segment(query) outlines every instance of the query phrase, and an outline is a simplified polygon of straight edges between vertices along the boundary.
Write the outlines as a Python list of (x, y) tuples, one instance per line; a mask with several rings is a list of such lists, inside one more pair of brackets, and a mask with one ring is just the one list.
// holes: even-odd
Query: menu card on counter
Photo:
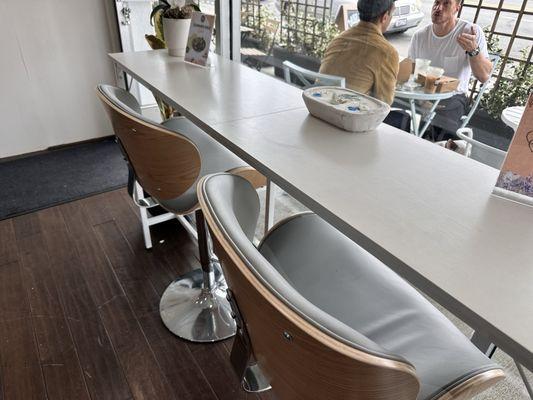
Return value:
[(519, 125), (511, 143), (494, 190), (494, 194), (533, 206), (533, 92), (529, 98)]
[(185, 61), (202, 66), (206, 66), (207, 64), (212, 35), (215, 21), (215, 16), (201, 13), (202, 12), (194, 12), (192, 16), (186, 50), (185, 57)]

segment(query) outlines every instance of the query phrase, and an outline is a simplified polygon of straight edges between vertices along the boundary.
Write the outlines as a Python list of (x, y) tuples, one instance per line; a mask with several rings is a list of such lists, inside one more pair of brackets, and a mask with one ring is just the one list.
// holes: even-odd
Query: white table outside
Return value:
[(303, 106), (300, 90), (235, 63), (216, 57), (212, 69), (199, 68), (168, 57), (164, 51), (112, 54), (113, 60), (160, 94), (210, 135), (402, 276), (457, 315), (472, 327), (485, 333), (495, 344), (529, 369), (533, 370), (533, 297), (531, 286), (533, 280), (533, 263), (530, 249), (533, 241), (533, 214), (530, 208), (490, 195), (499, 171), (384, 124), (371, 134), (353, 134), (343, 131), (310, 116)]
[(514, 107), (509, 107), (502, 111), (501, 118), (504, 123), (516, 131), (517, 129), (525, 109), (525, 106), (512, 106)]
[[(422, 137), (432, 121), (436, 114), (435, 111), (441, 100), (450, 98), (457, 93), (456, 92), (436, 93), (425, 93), (423, 88), (412, 89), (408, 89), (403, 86), (398, 86), (395, 91), (395, 98), (398, 102), (403, 103), (407, 101), (410, 108), (413, 128), (412, 132), (415, 136)], [(416, 120), (416, 101), (426, 101), (432, 103), (431, 107), (428, 110), (424, 110), (426, 115), (426, 121), (421, 130)]]

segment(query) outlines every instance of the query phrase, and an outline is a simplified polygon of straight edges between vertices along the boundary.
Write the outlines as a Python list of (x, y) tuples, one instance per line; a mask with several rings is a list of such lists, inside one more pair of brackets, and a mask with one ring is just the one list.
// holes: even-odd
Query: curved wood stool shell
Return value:
[[(173, 118), (160, 125), (145, 118), (135, 110), (136, 101), (131, 94), (122, 89), (106, 85), (99, 85), (97, 92), (111, 120), (115, 134), (135, 175), (137, 181), (156, 203), (175, 215), (182, 224), (198, 242), (201, 267), (177, 278), (163, 293), (160, 303), (161, 318), (168, 329), (177, 336), (193, 342), (212, 342), (225, 339), (235, 334), (235, 324), (226, 295), (226, 283), (217, 260), (212, 251), (203, 216), (196, 195), (196, 182), (204, 175), (215, 172), (234, 172), (249, 179), (257, 186), (265, 182), (262, 176), (208, 136), (185, 118)], [(191, 225), (190, 213), (195, 213), (196, 229)]]

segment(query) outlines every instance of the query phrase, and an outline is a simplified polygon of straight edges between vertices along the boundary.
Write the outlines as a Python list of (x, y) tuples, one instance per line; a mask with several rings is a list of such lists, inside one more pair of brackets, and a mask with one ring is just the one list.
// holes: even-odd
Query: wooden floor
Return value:
[(8, 220), (0, 221), (0, 400), (28, 399), (196, 399), (201, 400), (274, 399), (273, 394), (249, 395), (242, 391), (229, 364), (230, 341), (202, 345), (185, 342), (171, 335), (162, 324), (158, 314), (159, 299), (166, 286), (178, 275), (198, 266), (197, 251), (185, 232), (174, 221), (154, 228), (154, 250), (144, 250), (138, 215), (125, 190), (118, 190)]

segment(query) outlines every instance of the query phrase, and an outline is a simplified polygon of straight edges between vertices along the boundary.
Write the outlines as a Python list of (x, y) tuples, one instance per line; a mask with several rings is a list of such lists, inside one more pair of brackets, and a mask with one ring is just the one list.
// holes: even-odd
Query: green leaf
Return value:
[(150, 15), (150, 22), (151, 26), (155, 26), (153, 24), (153, 19), (157, 12), (161, 10), (164, 12), (165, 11), (170, 8), (170, 5), (165, 1), (163, 2), (167, 4), (160, 4), (154, 7)]

